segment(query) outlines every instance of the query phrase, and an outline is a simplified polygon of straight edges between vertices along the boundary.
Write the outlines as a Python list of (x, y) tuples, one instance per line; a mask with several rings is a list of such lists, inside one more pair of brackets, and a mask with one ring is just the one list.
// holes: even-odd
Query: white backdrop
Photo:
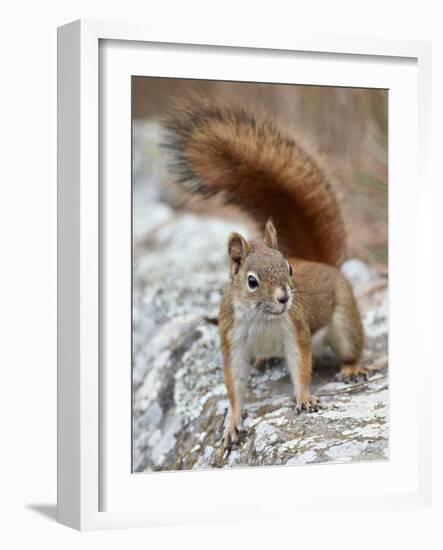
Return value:
[[(299, 526), (296, 516), (291, 524), (272, 523), (258, 525), (254, 523), (195, 527), (79, 534), (56, 524), (46, 516), (55, 516), (56, 474), (56, 165), (56, 27), (78, 17), (158, 22), (162, 27), (184, 25), (190, 29), (206, 26), (210, 37), (212, 28), (247, 32), (251, 28), (267, 33), (296, 32), (298, 27), (312, 27), (312, 32), (434, 40), (434, 99), (443, 97), (443, 40), (438, 2), (423, 0), (410, 9), (407, 2), (320, 0), (300, 3), (275, 0), (271, 3), (223, 0), (218, 2), (166, 1), (157, 4), (152, 1), (72, 0), (57, 3), (46, 0), (35, 2), (18, 0), (3, 10), (3, 27), (0, 35), (2, 58), (2, 84), (0, 88), (1, 169), (0, 188), (0, 227), (2, 260), (0, 292), (1, 330), (0, 362), (1, 370), (1, 517), (0, 544), (6, 548), (19, 548), (34, 545), (50, 548), (94, 548), (101, 543), (114, 548), (142, 546), (152, 548), (242, 548), (243, 544), (256, 548), (297, 545), (299, 530), (308, 530), (312, 535), (311, 547), (372, 548), (394, 543), (407, 549), (422, 546), (437, 547), (436, 537), (442, 537), (435, 514), (404, 512), (372, 518), (357, 514), (348, 520), (332, 515), (314, 516)], [(438, 209), (443, 198), (441, 188), (434, 199), (435, 249), (443, 250), (443, 227), (441, 214)], [(434, 103), (435, 143), (441, 148), (443, 133), (442, 102)], [(433, 426), (439, 445), (437, 459), (442, 464), (442, 434)], [(435, 268), (435, 284), (443, 280), (442, 263)], [(436, 304), (434, 324), (435, 336), (441, 315)], [(435, 179), (441, 181), (441, 170), (435, 169)], [(441, 488), (442, 476), (436, 470), (436, 479)], [(439, 290), (439, 307), (443, 306)]]

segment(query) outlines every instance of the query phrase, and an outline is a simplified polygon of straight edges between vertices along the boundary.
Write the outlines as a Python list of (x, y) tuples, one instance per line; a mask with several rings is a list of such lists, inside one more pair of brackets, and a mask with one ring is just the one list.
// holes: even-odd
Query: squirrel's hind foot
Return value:
[(340, 372), (335, 376), (335, 380), (341, 382), (348, 384), (352, 382), (358, 382), (367, 381), (369, 376), (369, 372), (366, 368), (360, 367), (355, 364), (341, 366)]

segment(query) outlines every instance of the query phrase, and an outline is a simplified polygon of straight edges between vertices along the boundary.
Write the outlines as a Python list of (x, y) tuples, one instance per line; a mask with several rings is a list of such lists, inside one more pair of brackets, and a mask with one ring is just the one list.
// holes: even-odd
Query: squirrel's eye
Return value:
[(292, 278), (293, 272), (293, 270), (291, 265), (289, 265), (289, 274)]
[(249, 275), (247, 280), (248, 284), (248, 286), (251, 290), (255, 290), (258, 286), (259, 285), (258, 281), (254, 276), (250, 275)]

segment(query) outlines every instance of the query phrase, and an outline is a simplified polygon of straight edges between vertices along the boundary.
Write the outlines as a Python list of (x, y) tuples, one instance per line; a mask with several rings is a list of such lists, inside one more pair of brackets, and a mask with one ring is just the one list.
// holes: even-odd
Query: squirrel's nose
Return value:
[(282, 304), (286, 304), (287, 303), (289, 298), (288, 293), (285, 289), (279, 289), (278, 293), (277, 294), (277, 301)]

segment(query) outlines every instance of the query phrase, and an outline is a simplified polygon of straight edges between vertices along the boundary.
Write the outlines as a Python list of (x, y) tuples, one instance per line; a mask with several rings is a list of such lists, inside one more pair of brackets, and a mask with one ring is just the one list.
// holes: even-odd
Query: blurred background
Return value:
[[(144, 182), (146, 177), (163, 177), (162, 166), (158, 166), (155, 134), (158, 121), (173, 99), (194, 92), (229, 100), (240, 100), (258, 111), (263, 111), (287, 126), (293, 127), (297, 135), (307, 147), (317, 153), (326, 169), (332, 176), (341, 194), (345, 218), (349, 231), (349, 241), (351, 256), (386, 265), (388, 260), (387, 234), (388, 210), (388, 90), (328, 87), (297, 85), (284, 85), (138, 77), (133, 77), (133, 109), (136, 169), (134, 176), (135, 184)], [(145, 158), (139, 158), (138, 151)]]

